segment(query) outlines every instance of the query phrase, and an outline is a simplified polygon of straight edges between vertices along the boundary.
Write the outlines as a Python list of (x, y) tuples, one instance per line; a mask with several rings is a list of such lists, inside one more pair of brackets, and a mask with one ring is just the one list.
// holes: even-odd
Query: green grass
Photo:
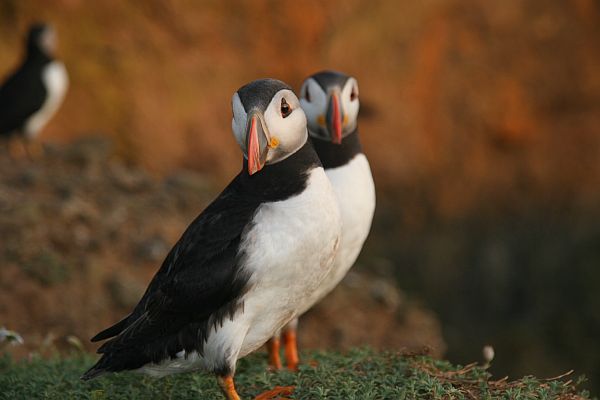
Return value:
[[(295, 386), (295, 392), (288, 398), (297, 399), (473, 399), (587, 399), (590, 395), (577, 389), (578, 382), (572, 383), (568, 378), (545, 380), (528, 377), (515, 381), (493, 380), (484, 368), (474, 365), (464, 367), (452, 365), (444, 361), (437, 361), (425, 356), (409, 356), (393, 353), (378, 353), (362, 349), (343, 354), (335, 353), (320, 353), (306, 354), (307, 365), (302, 365), (298, 374), (285, 371), (268, 373), (264, 354), (253, 355), (239, 361), (236, 379), (237, 389), (244, 400), (277, 386)], [(37, 358), (27, 361), (15, 362), (8, 357), (0, 358), (0, 399), (112, 399), (222, 399), (214, 377), (199, 373), (183, 374), (160, 379), (156, 379), (133, 373), (112, 374), (87, 382), (80, 381), (79, 376), (95, 361), (90, 355), (80, 355), (72, 357), (48, 360)]]

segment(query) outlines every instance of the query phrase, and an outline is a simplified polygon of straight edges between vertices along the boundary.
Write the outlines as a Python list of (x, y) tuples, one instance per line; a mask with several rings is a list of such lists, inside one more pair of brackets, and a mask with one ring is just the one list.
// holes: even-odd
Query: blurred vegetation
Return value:
[(53, 253), (43, 251), (42, 253), (34, 255), (31, 260), (25, 261), (22, 265), (23, 270), (32, 278), (45, 285), (51, 286), (59, 283), (68, 281), (70, 274), (68, 267)]
[[(530, 377), (510, 381), (505, 379), (495, 380), (483, 367), (472, 364), (466, 366), (452, 365), (446, 362), (433, 360), (426, 356), (405, 356), (395, 353), (377, 353), (367, 350), (355, 350), (346, 354), (323, 352), (303, 355), (314, 365), (302, 365), (298, 373), (283, 371), (274, 373), (268, 372), (264, 354), (254, 355), (240, 360), (236, 377), (236, 387), (242, 398), (247, 399), (277, 387), (292, 387), (293, 392), (285, 398), (294, 399), (421, 399), (503, 399), (526, 400), (535, 399), (570, 400), (589, 399), (589, 394), (578, 389), (581, 380), (574, 382), (570, 376), (547, 380)], [(79, 381), (79, 376), (92, 362), (92, 357), (87, 356), (50, 360), (35, 359), (16, 363), (6, 357), (0, 360), (0, 398), (11, 399), (127, 399), (166, 398), (189, 399), (203, 398), (217, 399), (221, 397), (214, 377), (199, 373), (191, 373), (155, 379), (132, 373), (113, 374), (88, 382)]]
[[(365, 258), (386, 250), (393, 264), (401, 266), (391, 272), (409, 296), (418, 296), (426, 300), (426, 305), (435, 310), (441, 322), (448, 350), (445, 356), (456, 362), (465, 362), (477, 356), (480, 348), (486, 344), (494, 344), (497, 356), (491, 371), (496, 374), (518, 375), (532, 371), (544, 375), (556, 374), (567, 366), (589, 374), (592, 387), (596, 387), (600, 361), (600, 344), (598, 340), (600, 329), (600, 293), (597, 289), (600, 278), (600, 216), (574, 211), (557, 216), (542, 209), (522, 214), (477, 214), (465, 219), (409, 231), (392, 227), (382, 233), (375, 232)], [(388, 215), (383, 215), (381, 223), (386, 227)]]
[[(498, 351), (492, 370), (497, 375), (554, 375), (571, 368), (590, 376), (590, 386), (600, 389), (599, 309), (600, 257), (600, 6), (596, 0), (534, 0), (518, 1), (436, 0), (413, 2), (354, 0), (289, 2), (152, 0), (141, 2), (62, 0), (0, 1), (0, 76), (17, 65), (23, 33), (33, 19), (53, 21), (60, 35), (60, 53), (71, 75), (71, 89), (63, 107), (41, 136), (44, 142), (66, 141), (96, 133), (113, 138), (115, 148), (97, 152), (111, 163), (94, 162), (94, 155), (54, 154), (68, 159), (65, 165), (52, 161), (29, 166), (2, 164), (0, 229), (2, 253), (0, 319), (12, 320), (34, 308), (41, 332), (55, 331), (64, 335), (81, 327), (115, 322), (109, 314), (93, 317), (109, 307), (115, 315), (126, 312), (182, 229), (239, 167), (239, 152), (230, 134), (230, 96), (243, 82), (271, 75), (298, 87), (306, 75), (323, 68), (337, 68), (356, 76), (360, 84), (362, 141), (371, 163), (378, 190), (378, 208), (372, 234), (357, 269), (383, 281), (395, 277), (397, 286), (409, 292), (407, 303), (421, 302), (440, 317), (451, 361), (471, 361), (484, 343), (492, 343)], [(386, 321), (403, 318), (412, 312), (393, 310)], [(39, 286), (69, 294), (56, 300)], [(201, 171), (202, 176), (181, 172), (182, 167)]]
[[(69, 145), (47, 145), (43, 158), (34, 162), (14, 162), (7, 157), (0, 157), (0, 291), (0, 323), (23, 334), (25, 345), (9, 348), (14, 356), (23, 356), (42, 347), (44, 356), (68, 348), (69, 336), (84, 338), (83, 347), (91, 351), (97, 347), (86, 339), (130, 312), (168, 251), (191, 220), (219, 193), (209, 178), (196, 172), (179, 170), (159, 180), (151, 176), (142, 168), (125, 164), (112, 155), (110, 140), (100, 137), (79, 138)], [(434, 348), (433, 355), (442, 356), (445, 347), (437, 317), (429, 309), (407, 298), (389, 278), (364, 272), (350, 274), (334, 294), (304, 317), (299, 340), (302, 347), (330, 349), (346, 349), (358, 345), (414, 349), (427, 345)], [(340, 318), (350, 306), (353, 310), (352, 318)], [(337, 322), (323, 325), (324, 320)]]

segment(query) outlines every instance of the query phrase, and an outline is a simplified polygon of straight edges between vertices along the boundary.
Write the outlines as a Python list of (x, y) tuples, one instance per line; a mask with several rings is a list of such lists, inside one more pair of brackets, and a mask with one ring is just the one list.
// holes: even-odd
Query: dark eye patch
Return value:
[(304, 97), (306, 101), (310, 102), (311, 100), (309, 91), (309, 87), (307, 84), (305, 90), (305, 95)]
[(281, 105), (280, 109), (282, 117), (285, 118), (291, 114), (292, 110), (291, 106), (289, 105), (285, 99), (286, 98), (282, 98), (281, 103)]
[(353, 101), (357, 99), (358, 97), (358, 92), (355, 86), (353, 86), (350, 96), (350, 100)]

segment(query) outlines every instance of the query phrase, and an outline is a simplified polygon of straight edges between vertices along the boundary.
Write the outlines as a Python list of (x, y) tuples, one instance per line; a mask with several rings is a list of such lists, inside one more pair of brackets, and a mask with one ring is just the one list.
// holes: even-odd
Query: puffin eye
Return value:
[(357, 99), (358, 97), (358, 93), (355, 86), (353, 88), (350, 95), (350, 100), (353, 101)]
[(285, 99), (286, 98), (282, 98), (281, 103), (281, 114), (283, 118), (285, 118), (290, 115), (292, 110), (290, 106)]
[(305, 89), (305, 95), (304, 97), (307, 102), (310, 102), (311, 101), (309, 91), (308, 84)]

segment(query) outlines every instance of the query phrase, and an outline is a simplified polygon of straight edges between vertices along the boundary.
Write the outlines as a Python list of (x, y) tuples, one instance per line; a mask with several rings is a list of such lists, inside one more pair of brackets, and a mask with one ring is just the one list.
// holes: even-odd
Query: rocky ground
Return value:
[[(188, 224), (218, 192), (219, 188), (203, 175), (187, 171), (179, 171), (158, 180), (139, 168), (128, 166), (113, 158), (111, 143), (105, 139), (86, 138), (67, 146), (47, 145), (43, 156), (33, 161), (25, 159), (12, 160), (4, 153), (0, 157), (0, 324), (18, 332), (25, 338), (25, 345), (10, 348), (18, 356), (33, 351), (48, 353), (81, 341), (86, 349), (96, 348), (86, 340), (98, 331), (121, 318), (134, 306), (170, 248)], [(433, 313), (410, 300), (388, 278), (367, 272), (359, 265), (330, 297), (301, 320), (300, 342), (303, 348), (345, 349), (356, 345), (413, 350), (428, 346), (439, 356), (444, 350), (440, 327)]]

